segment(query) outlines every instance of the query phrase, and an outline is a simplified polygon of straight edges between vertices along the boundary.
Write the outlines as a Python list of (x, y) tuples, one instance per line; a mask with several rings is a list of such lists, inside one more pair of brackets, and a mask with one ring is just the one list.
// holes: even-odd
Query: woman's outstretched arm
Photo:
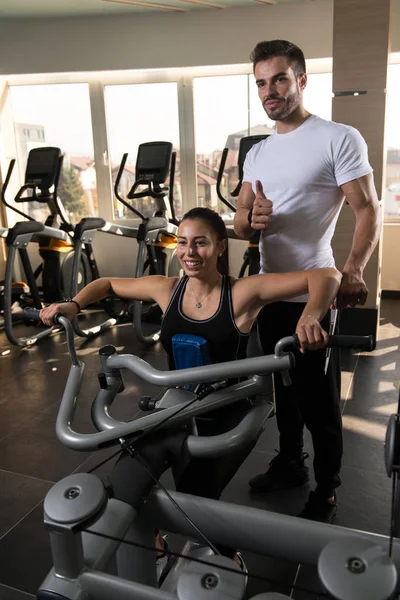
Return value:
[(67, 302), (55, 303), (48, 306), (41, 310), (40, 316), (42, 321), (50, 327), (53, 323), (53, 319), (56, 313), (62, 314), (71, 320), (76, 316), (80, 309), (82, 309), (91, 304), (99, 301), (109, 296), (114, 295), (124, 299), (140, 300), (149, 302), (154, 301), (162, 306), (170, 294), (175, 278), (168, 278), (163, 276), (155, 275), (141, 278), (100, 278), (90, 283), (74, 296), (73, 302)]
[(242, 306), (252, 307), (256, 313), (267, 304), (278, 301), (287, 300), (308, 293), (309, 297), (297, 326), (296, 331), (299, 337), (302, 350), (309, 349), (315, 349), (325, 346), (328, 337), (320, 325), (320, 320), (325, 316), (336, 297), (342, 277), (341, 273), (334, 268), (322, 268), (313, 270), (289, 273), (256, 275), (246, 279), (247, 283), (243, 280), (238, 281)]
[(341, 273), (334, 268), (324, 268), (305, 271), (271, 274), (255, 275), (237, 282), (243, 289), (242, 293), (248, 296), (247, 301), (253, 306), (260, 308), (267, 304), (278, 301), (287, 300), (308, 293), (309, 297), (306, 307), (307, 311), (313, 311), (318, 319), (323, 318), (336, 296), (342, 277)]

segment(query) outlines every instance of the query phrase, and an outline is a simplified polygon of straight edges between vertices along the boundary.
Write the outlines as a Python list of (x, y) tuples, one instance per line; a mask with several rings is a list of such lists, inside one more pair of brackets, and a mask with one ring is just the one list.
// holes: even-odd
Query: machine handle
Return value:
[[(371, 335), (330, 335), (328, 338), (328, 342), (327, 347), (335, 347), (350, 348), (367, 351), (369, 352), (374, 350), (376, 345), (375, 338)], [(278, 341), (275, 347), (275, 356), (281, 356), (286, 353), (289, 348), (299, 348), (299, 342), (298, 337), (295, 333), (293, 336), (288, 336)]]
[(365, 351), (370, 352), (374, 350), (376, 346), (376, 342), (373, 335), (362, 336), (354, 335), (333, 335), (329, 337), (328, 347), (344, 347), (351, 348)]

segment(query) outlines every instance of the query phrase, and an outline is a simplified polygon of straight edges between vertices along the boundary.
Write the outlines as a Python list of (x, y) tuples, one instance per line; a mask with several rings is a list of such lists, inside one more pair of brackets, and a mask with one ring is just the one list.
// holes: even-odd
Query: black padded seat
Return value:
[(103, 228), (107, 222), (103, 219), (98, 217), (87, 217), (89, 218), (84, 218), (76, 225), (74, 237), (78, 239), (82, 236), (83, 232), (90, 230), (97, 230)]
[(151, 231), (159, 229), (166, 229), (168, 225), (168, 221), (166, 218), (162, 217), (154, 216), (156, 217), (152, 217), (145, 221), (146, 222), (141, 225), (144, 225), (147, 231)]
[(6, 240), (6, 244), (9, 245), (13, 244), (13, 243), (19, 235), (39, 233), (44, 230), (44, 224), (39, 222), (33, 221), (23, 221), (15, 224), (8, 232)]

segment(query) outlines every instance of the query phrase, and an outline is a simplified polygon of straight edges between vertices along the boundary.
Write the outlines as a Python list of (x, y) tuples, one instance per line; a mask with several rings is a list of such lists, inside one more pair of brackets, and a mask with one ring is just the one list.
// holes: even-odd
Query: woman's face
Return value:
[(206, 222), (200, 219), (186, 219), (179, 225), (178, 235), (177, 256), (183, 269), (188, 276), (192, 276), (201, 277), (214, 274), (217, 270), (217, 264), (218, 256), (226, 249), (226, 240), (218, 240), (217, 234), (210, 228)]

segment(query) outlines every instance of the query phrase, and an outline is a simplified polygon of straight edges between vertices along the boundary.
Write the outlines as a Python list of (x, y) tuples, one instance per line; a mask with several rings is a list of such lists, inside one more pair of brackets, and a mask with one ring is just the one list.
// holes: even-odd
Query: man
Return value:
[[(287, 41), (275, 40), (258, 43), (251, 55), (259, 97), (268, 116), (277, 123), (275, 133), (251, 149), (246, 157), (243, 182), (234, 222), (235, 233), (246, 240), (256, 231), (260, 231), (261, 272), (282, 272), (334, 266), (331, 241), (342, 204), (345, 198), (355, 213), (356, 223), (351, 250), (343, 270), (343, 277), (337, 300), (337, 307), (364, 305), (368, 292), (362, 273), (380, 236), (380, 211), (366, 145), (358, 131), (351, 127), (323, 120), (309, 113), (303, 106), (303, 94), (307, 81), (304, 54), (298, 47)], [(342, 452), (342, 431), (340, 408), (340, 365), (331, 356), (328, 371), (325, 375), (325, 352), (320, 351), (302, 355), (298, 353), (292, 386), (284, 388), (279, 377), (275, 377), (275, 390), (277, 422), (280, 435), (280, 452), (271, 462), (268, 471), (249, 481), (252, 492), (261, 493), (303, 485), (309, 479), (303, 451), (303, 429), (305, 424), (312, 435), (314, 451), (314, 469), (317, 485), (300, 516), (326, 522), (334, 521), (337, 506), (335, 489), (340, 485), (340, 471)], [(276, 303), (266, 306), (260, 314), (258, 324), (261, 343), (265, 353), (271, 353), (277, 340), (293, 332), (304, 307), (305, 297), (299, 297), (293, 301)], [(329, 314), (323, 322), (325, 328), (329, 327)]]

